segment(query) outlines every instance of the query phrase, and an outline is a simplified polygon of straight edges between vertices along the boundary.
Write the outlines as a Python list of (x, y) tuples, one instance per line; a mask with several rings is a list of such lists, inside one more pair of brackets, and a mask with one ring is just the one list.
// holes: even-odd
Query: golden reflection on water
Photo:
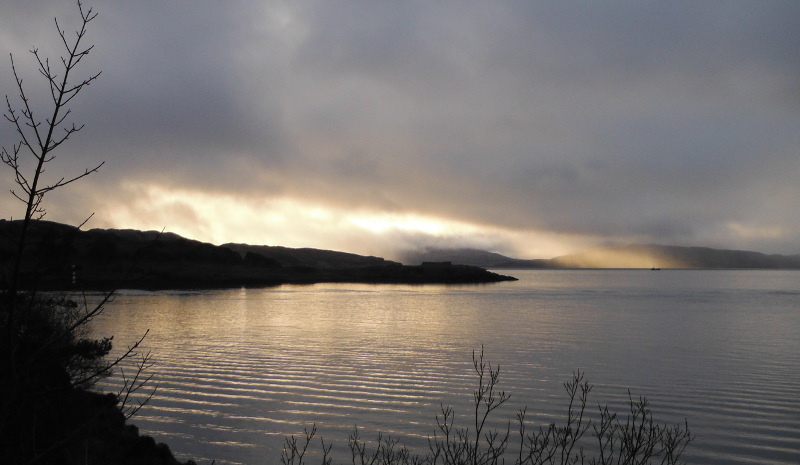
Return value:
[[(532, 416), (546, 423), (562, 418), (564, 399), (561, 384), (578, 367), (596, 384), (596, 399), (623, 408), (628, 388), (649, 397), (664, 418), (678, 422), (687, 416), (703, 443), (692, 447), (696, 463), (734, 463), (736, 458), (723, 451), (732, 444), (747, 443), (747, 435), (758, 434), (772, 448), (766, 456), (753, 449), (737, 454), (764, 463), (797, 451), (800, 434), (800, 387), (800, 351), (796, 338), (800, 331), (800, 275), (665, 272), (640, 272), (527, 272), (521, 282), (484, 286), (384, 286), (337, 284), (194, 292), (122, 293), (97, 322), (97, 334), (115, 334), (116, 351), (150, 329), (146, 344), (154, 351), (159, 389), (151, 404), (134, 420), (144, 431), (167, 443), (183, 457), (211, 463), (277, 463), (283, 437), (316, 423), (321, 434), (344, 449), (348, 433), (356, 423), (370, 435), (380, 431), (405, 438), (408, 445), (424, 449), (440, 404), (452, 404), (464, 420), (474, 382), (470, 353), (485, 344), (488, 359), (501, 366), (501, 387), (512, 394), (511, 406), (502, 413), (502, 425), (522, 405), (528, 405)], [(743, 417), (754, 430), (740, 428)]]

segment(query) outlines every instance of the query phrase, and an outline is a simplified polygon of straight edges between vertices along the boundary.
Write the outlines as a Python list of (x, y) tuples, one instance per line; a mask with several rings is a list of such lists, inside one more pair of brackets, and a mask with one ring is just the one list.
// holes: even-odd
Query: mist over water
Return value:
[[(500, 387), (512, 396), (495, 417), (502, 426), (527, 404), (528, 418), (540, 424), (564, 420), (567, 399), (561, 385), (579, 368), (595, 386), (588, 401), (593, 413), (600, 402), (624, 413), (629, 387), (634, 397), (648, 396), (657, 422), (681, 422), (686, 418), (696, 438), (684, 458), (690, 463), (797, 463), (800, 451), (800, 271), (607, 270), (603, 271), (511, 271), (521, 281), (473, 286), (421, 286), (336, 284), (214, 291), (122, 292), (95, 323), (97, 335), (113, 335), (117, 351), (150, 329), (146, 345), (153, 350), (159, 388), (152, 402), (132, 420), (143, 432), (169, 444), (179, 457), (206, 463), (278, 463), (283, 437), (316, 423), (319, 435), (332, 444), (335, 461), (348, 462), (347, 435), (358, 424), (363, 439), (373, 439), (378, 431), (400, 438), (402, 443), (424, 452), (441, 404), (452, 405), (466, 426), (476, 379), (472, 370), (471, 352), (484, 346), (488, 360), (501, 366)], [(113, 391), (114, 378), (100, 387)]]

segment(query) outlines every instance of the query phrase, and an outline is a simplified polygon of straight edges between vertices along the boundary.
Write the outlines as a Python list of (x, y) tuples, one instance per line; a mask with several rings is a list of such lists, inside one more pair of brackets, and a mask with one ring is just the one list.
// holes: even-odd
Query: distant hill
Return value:
[[(247, 286), (253, 287), (292, 283), (336, 282), (444, 284), (497, 282), (516, 279), (489, 272), (479, 267), (448, 264), (409, 266), (375, 257), (315, 249), (296, 249), (238, 244), (219, 246), (184, 238), (176, 234), (151, 231), (108, 229), (80, 230), (72, 226), (46, 221), (37, 221), (30, 226), (28, 244), (24, 256), (23, 276), (28, 285), (41, 289), (64, 289), (73, 287), (73, 278), (80, 289), (107, 289), (119, 287), (145, 289), (224, 288)], [(15, 253), (21, 222), (0, 220), (0, 273), (8, 269)]]
[(453, 263), (476, 266), (489, 269), (514, 269), (547, 268), (551, 267), (549, 260), (541, 259), (535, 259), (531, 260), (511, 258), (500, 254), (472, 248), (424, 248), (426, 249), (404, 252), (400, 257), (401, 262), (412, 265), (428, 262), (437, 262), (448, 261)]
[(652, 267), (667, 268), (726, 269), (800, 269), (800, 255), (767, 255), (759, 252), (708, 248), (704, 247), (688, 247), (645, 244), (637, 244), (625, 246), (598, 248), (579, 253), (557, 257), (550, 260), (551, 265), (557, 267), (598, 268), (648, 268)]
[(405, 253), (400, 260), (404, 263), (413, 264), (431, 260), (473, 265), (489, 269), (591, 268), (685, 268), (708, 269), (800, 269), (800, 255), (767, 255), (759, 252), (717, 249), (702, 247), (687, 247), (646, 244), (636, 244), (624, 246), (595, 248), (578, 253), (547, 259), (524, 260), (475, 249), (429, 249)]

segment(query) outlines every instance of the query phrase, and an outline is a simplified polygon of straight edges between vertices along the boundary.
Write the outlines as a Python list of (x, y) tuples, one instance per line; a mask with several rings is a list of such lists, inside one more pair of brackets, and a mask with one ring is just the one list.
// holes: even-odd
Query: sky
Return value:
[[(429, 247), (473, 247), (522, 258), (548, 258), (600, 245), (640, 243), (715, 247), (800, 255), (800, 4), (796, 1), (413, 1), (395, 2), (333, 1), (85, 0), (99, 15), (89, 26), (85, 42), (96, 46), (76, 70), (75, 79), (103, 73), (71, 103), (70, 121), (86, 126), (57, 150), (45, 176), (50, 183), (106, 161), (100, 172), (48, 195), (46, 219), (78, 225), (94, 213), (84, 228), (126, 228), (169, 231), (214, 244), (230, 242), (332, 249), (391, 258), (405, 250)], [(55, 64), (61, 51), (53, 19), (71, 34), (80, 25), (76, 3), (64, 0), (4, 0), (0, 5), (0, 92), (19, 108), (9, 53), (39, 114), (46, 114), (47, 89), (28, 50), (35, 46)], [(25, 208), (8, 193), (0, 196), (0, 218), (20, 218)], [(0, 119), (0, 144), (8, 149), (18, 140), (11, 125)], [(13, 172), (7, 168), (0, 173), (1, 192), (12, 189)]]

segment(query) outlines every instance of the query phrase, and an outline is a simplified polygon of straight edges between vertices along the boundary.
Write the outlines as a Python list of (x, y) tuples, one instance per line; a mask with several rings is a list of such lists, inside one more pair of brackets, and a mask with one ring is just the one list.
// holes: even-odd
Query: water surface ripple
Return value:
[[(371, 439), (379, 431), (399, 438), (410, 447), (424, 451), (441, 405), (453, 405), (465, 425), (476, 380), (471, 370), (471, 351), (484, 345), (488, 359), (501, 367), (501, 386), (512, 398), (498, 414), (499, 426), (527, 404), (529, 418), (541, 424), (563, 420), (566, 399), (561, 386), (579, 368), (595, 386), (590, 399), (593, 410), (599, 402), (624, 412), (628, 394), (647, 396), (658, 421), (679, 422), (687, 419), (697, 438), (684, 458), (691, 464), (777, 464), (800, 463), (800, 271), (653, 271), (618, 270), (614, 271), (514, 271), (520, 282), (473, 286), (418, 286), (334, 284), (216, 291), (121, 292), (94, 326), (98, 335), (114, 335), (118, 351), (150, 328), (146, 343), (156, 362), (158, 390), (151, 403), (133, 419), (143, 432), (169, 444), (179, 457), (216, 464), (278, 464), (283, 438), (315, 423), (341, 463), (348, 461), (347, 434), (357, 424), (364, 439)], [(112, 391), (120, 379), (112, 377), (99, 387)]]

